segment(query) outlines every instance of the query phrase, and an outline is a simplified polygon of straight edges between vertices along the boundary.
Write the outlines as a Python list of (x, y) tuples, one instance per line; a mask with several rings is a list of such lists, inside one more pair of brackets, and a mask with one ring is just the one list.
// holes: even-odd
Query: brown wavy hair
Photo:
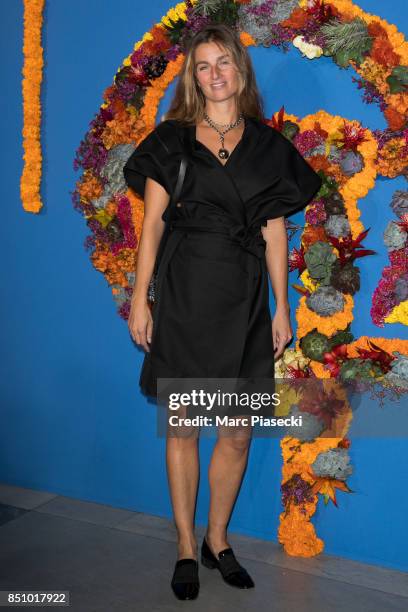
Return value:
[(237, 97), (237, 109), (239, 113), (262, 120), (264, 119), (263, 100), (259, 92), (251, 60), (246, 48), (242, 43), (237, 33), (231, 28), (224, 24), (212, 24), (206, 26), (194, 35), (188, 45), (176, 88), (168, 111), (164, 114), (164, 119), (174, 119), (189, 124), (202, 122), (205, 106), (205, 97), (198, 85), (195, 74), (195, 50), (200, 43), (207, 42), (215, 42), (225, 49), (229, 51), (238, 70), (239, 86)]

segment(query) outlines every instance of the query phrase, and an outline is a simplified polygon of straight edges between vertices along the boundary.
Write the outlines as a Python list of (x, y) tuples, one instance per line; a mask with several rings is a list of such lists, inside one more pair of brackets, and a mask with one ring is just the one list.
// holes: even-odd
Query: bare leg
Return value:
[(206, 532), (206, 540), (213, 553), (218, 559), (218, 552), (225, 548), (230, 547), (227, 537), (227, 527), (235, 500), (240, 486), (247, 462), (251, 428), (245, 426), (233, 433), (219, 435), (213, 453), (209, 469), (209, 480), (211, 497), (208, 524)]
[(199, 476), (198, 431), (197, 427), (179, 428), (176, 434), (166, 436), (166, 456), (167, 472), (175, 524), (178, 536), (178, 559), (187, 558), (197, 559), (197, 545), (194, 530), (194, 519)]

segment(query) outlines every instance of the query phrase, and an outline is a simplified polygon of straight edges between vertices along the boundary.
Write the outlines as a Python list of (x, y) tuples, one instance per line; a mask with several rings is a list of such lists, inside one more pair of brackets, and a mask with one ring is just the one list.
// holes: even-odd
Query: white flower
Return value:
[(293, 39), (293, 45), (301, 51), (303, 55), (309, 59), (313, 59), (319, 57), (323, 54), (323, 50), (320, 46), (309, 43), (305, 41), (303, 36), (299, 35)]

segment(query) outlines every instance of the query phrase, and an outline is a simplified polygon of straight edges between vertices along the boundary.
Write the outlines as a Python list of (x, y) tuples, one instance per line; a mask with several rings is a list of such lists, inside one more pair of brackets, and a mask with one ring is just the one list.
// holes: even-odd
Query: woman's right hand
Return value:
[(128, 328), (133, 339), (137, 344), (142, 346), (146, 352), (150, 352), (150, 347), (149, 345), (151, 341), (153, 328), (153, 320), (150, 308), (146, 298), (144, 301), (132, 299), (131, 304), (128, 322)]

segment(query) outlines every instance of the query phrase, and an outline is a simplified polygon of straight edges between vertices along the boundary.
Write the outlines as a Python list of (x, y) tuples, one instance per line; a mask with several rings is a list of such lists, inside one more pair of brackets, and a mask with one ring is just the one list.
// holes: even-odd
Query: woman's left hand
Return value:
[(272, 320), (272, 332), (273, 344), (275, 353), (274, 354), (275, 360), (279, 359), (283, 352), (287, 343), (292, 339), (293, 335), (290, 320), (289, 307), (278, 307), (276, 309), (275, 314)]

